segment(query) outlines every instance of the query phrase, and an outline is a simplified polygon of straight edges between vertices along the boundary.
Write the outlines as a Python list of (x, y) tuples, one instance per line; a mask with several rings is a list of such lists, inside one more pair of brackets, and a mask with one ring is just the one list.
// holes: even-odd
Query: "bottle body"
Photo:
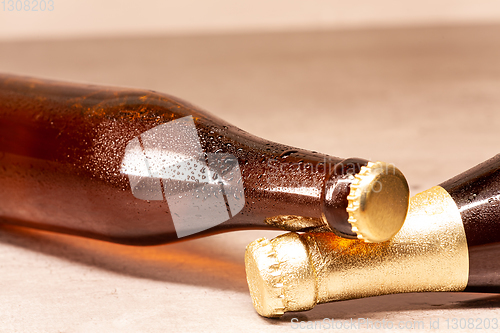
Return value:
[[(3, 222), (130, 244), (158, 244), (227, 230), (272, 227), (266, 220), (284, 215), (303, 219), (303, 229), (325, 226), (325, 212), (341, 210), (333, 214), (337, 231), (347, 237), (356, 237), (347, 220), (347, 213), (341, 211), (347, 204), (350, 177), (368, 162), (361, 159), (343, 159), (270, 142), (251, 135), (179, 99), (151, 91), (72, 84), (5, 75), (0, 75), (0, 218)], [(325, 185), (337, 196), (325, 205)], [(343, 186), (338, 186), (339, 180), (344, 180)], [(180, 233), (179, 226), (186, 227)], [(330, 189), (337, 186), (337, 192)]]
[(466, 291), (485, 292), (500, 292), (500, 248), (500, 154), (445, 182), (441, 186), (448, 192), (455, 202), (460, 213), (466, 235), (469, 254), (469, 276)]

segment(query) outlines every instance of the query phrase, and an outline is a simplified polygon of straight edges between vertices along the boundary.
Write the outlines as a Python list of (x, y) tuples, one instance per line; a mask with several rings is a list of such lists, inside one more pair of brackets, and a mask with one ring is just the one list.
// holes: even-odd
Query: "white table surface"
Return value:
[[(274, 141), (344, 157), (359, 157), (395, 163), (405, 174), (415, 194), (441, 182), (499, 153), (500, 125), (500, 26), (471, 26), (248, 35), (138, 38), (130, 39), (0, 43), (0, 71), (74, 81), (154, 89), (183, 98), (252, 133)], [(294, 331), (290, 319), (309, 320), (365, 318), (375, 321), (424, 321), (425, 329), (430, 331), (430, 321), (440, 320), (440, 330), (446, 330), (446, 318), (500, 318), (500, 296), (491, 294), (441, 293), (391, 295), (319, 305), (307, 312), (287, 314), (279, 320), (262, 318), (253, 310), (246, 282), (243, 257), (246, 245), (258, 237), (273, 237), (281, 232), (247, 231), (222, 234), (202, 239), (155, 247), (133, 247), (9, 226), (0, 224), (0, 332), (188, 332), (207, 331), (263, 332)], [(367, 331), (385, 331), (374, 328)]]

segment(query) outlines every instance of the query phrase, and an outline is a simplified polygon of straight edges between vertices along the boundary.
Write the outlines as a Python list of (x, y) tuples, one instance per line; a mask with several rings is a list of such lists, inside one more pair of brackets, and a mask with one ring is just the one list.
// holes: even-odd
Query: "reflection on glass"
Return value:
[(121, 167), (121, 173), (128, 175), (133, 195), (137, 198), (144, 200), (166, 200), (173, 220), (178, 238), (194, 234), (220, 224), (238, 213), (244, 207), (245, 202), (242, 178), (238, 161), (233, 155), (222, 153), (205, 153), (202, 149), (192, 116), (187, 116), (158, 126), (143, 133), (128, 142)]

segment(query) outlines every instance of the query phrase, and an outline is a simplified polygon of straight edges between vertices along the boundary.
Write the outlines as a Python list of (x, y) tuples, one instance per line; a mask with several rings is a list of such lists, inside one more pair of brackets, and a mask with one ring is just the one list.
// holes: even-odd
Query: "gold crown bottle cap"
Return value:
[(316, 304), (316, 281), (315, 272), (309, 257), (307, 246), (296, 233), (289, 233), (277, 237), (270, 241), (264, 238), (259, 239), (249, 244), (246, 249), (245, 258), (246, 275), (253, 304), (259, 314), (266, 317), (278, 317), (289, 311), (301, 311), (313, 308)]
[(405, 220), (409, 205), (409, 189), (408, 184), (404, 176), (394, 165), (382, 162), (369, 163), (362, 167), (359, 173), (355, 175), (350, 187), (350, 192), (347, 198), (348, 202), (347, 211), (349, 215), (348, 221), (352, 226), (352, 230), (357, 233), (358, 237), (368, 242), (382, 242), (388, 240), (400, 230)]

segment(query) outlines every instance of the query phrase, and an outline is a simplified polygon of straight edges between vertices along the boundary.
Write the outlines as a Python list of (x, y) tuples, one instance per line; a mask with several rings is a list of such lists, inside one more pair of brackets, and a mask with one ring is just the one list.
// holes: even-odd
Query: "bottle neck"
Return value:
[[(348, 222), (347, 205), (347, 197), (350, 190), (351, 177), (369, 162), (363, 159), (344, 159), (268, 141), (245, 132), (220, 120), (214, 121), (212, 117), (201, 117), (195, 120), (202, 150), (209, 154), (229, 154), (237, 159), (241, 173), (245, 200), (245, 205), (242, 210), (227, 221), (221, 224), (218, 228), (235, 229), (243, 227), (250, 228), (281, 228), (287, 230), (311, 229), (322, 225), (343, 236), (353, 238), (357, 237)], [(296, 221), (301, 221), (302, 228), (294, 228), (289, 217)]]
[(239, 155), (238, 150), (229, 153), (235, 154), (240, 162), (242, 177), (244, 186), (245, 206), (240, 213), (222, 225), (229, 227), (241, 227), (242, 225), (260, 227), (281, 227), (288, 229), (288, 225), (277, 225), (276, 221), (287, 216), (294, 216), (295, 220), (310, 221), (305, 223), (305, 227), (312, 227), (323, 224), (323, 207), (325, 182), (337, 164), (343, 160), (337, 158), (302, 150), (291, 150), (290, 147), (274, 144), (270, 152), (267, 144), (260, 146), (254, 144), (251, 150), (247, 149), (242, 150), (243, 154)]
[(250, 152), (242, 156), (238, 155), (238, 149), (229, 153), (235, 154), (240, 162), (245, 196), (245, 206), (240, 213), (221, 225), (221, 227), (236, 228), (243, 226), (264, 228), (268, 227), (279, 228), (289, 231), (307, 231), (319, 229), (332, 232), (340, 236), (351, 238), (357, 237), (348, 221), (348, 214), (346, 210), (348, 203), (347, 199), (353, 177), (369, 161), (355, 158), (343, 159), (305, 150), (293, 149), (282, 145), (265, 143), (262, 147), (254, 143), (251, 149), (241, 149), (242, 152)]

